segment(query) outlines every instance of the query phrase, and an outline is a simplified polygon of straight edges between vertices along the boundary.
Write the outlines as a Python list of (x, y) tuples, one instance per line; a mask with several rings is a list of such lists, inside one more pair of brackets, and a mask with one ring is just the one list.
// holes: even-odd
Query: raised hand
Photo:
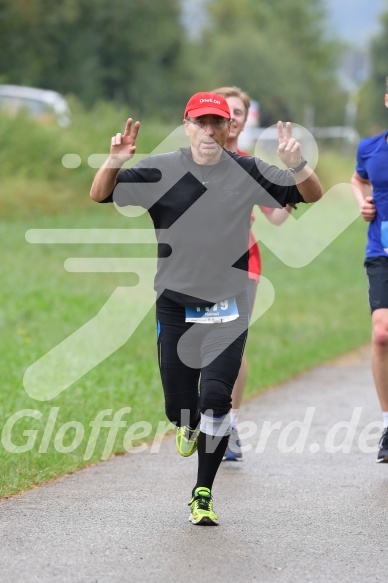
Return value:
[(277, 153), (284, 164), (290, 168), (296, 168), (301, 162), (302, 153), (301, 152), (301, 144), (292, 137), (292, 126), (291, 122), (286, 122), (286, 133), (284, 133), (283, 121), (278, 121), (277, 125), (279, 141)]
[(126, 123), (124, 133), (118, 133), (111, 138), (110, 154), (114, 157), (118, 157), (122, 160), (128, 160), (133, 157), (136, 149), (136, 141), (140, 127), (140, 122), (136, 121), (132, 127), (133, 119), (129, 118)]

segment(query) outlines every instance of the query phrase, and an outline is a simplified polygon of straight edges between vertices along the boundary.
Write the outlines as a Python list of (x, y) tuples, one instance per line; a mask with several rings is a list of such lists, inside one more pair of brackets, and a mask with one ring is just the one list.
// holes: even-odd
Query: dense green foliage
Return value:
[[(260, 103), (263, 126), (287, 117), (303, 125), (307, 123), (309, 115), (313, 112), (315, 126), (343, 125), (348, 96), (336, 74), (345, 48), (332, 36), (324, 0), (167, 0), (160, 2), (149, 0), (61, 0), (57, 3), (46, 0), (0, 0), (0, 82), (54, 89), (69, 97), (74, 96), (90, 109), (103, 100), (127, 106), (133, 116), (151, 116), (175, 124), (175, 117), (192, 93), (223, 85), (238, 84)], [(371, 73), (357, 96), (357, 128), (361, 135), (375, 133), (386, 127), (386, 112), (383, 101), (387, 73), (386, 56), (388, 52), (388, 10), (380, 18), (380, 31), (370, 45)], [(190, 6), (190, 17), (181, 18)]]
[(368, 135), (380, 133), (386, 129), (388, 125), (388, 112), (384, 104), (384, 94), (388, 92), (387, 80), (388, 76), (388, 65), (387, 61), (388, 49), (388, 1), (387, 3), (387, 9), (382, 15), (380, 19), (381, 29), (379, 33), (372, 41), (370, 48), (371, 71), (368, 79), (361, 89), (359, 97), (358, 108), (358, 117), (357, 124), (361, 135)]
[(168, 105), (170, 101), (170, 88), (175, 76), (180, 76), (178, 63), (184, 36), (179, 21), (179, 0), (166, 0), (159, 2), (148, 0), (66, 0), (55, 2), (48, 0), (0, 0), (0, 60), (1, 82), (43, 87), (78, 96), (86, 105), (102, 99), (128, 103), (139, 112), (151, 111), (151, 107)]
[(204, 36), (204, 55), (209, 63), (216, 86), (227, 84), (232, 70), (234, 82), (260, 101), (263, 125), (270, 125), (280, 119), (287, 118), (304, 125), (307, 110), (314, 108), (316, 125), (333, 125), (343, 120), (344, 96), (334, 76), (340, 55), (340, 43), (327, 40), (326, 29), (327, 23), (323, 0), (274, 0), (268, 1), (246, 0), (242, 3), (238, 0), (212, 0), (209, 4), (211, 19)]
[(340, 53), (338, 44), (327, 40), (324, 0), (207, 0), (204, 24), (198, 31), (200, 16), (194, 8), (192, 20), (183, 28), (180, 0), (157, 2), (150, 0), (61, 0), (55, 3), (48, 0), (0, 0), (0, 82), (51, 88), (67, 95), (74, 95), (89, 107), (102, 100), (126, 104), (134, 115), (158, 116), (167, 121), (179, 111), (191, 93), (222, 85), (238, 84), (249, 92), (261, 105), (267, 120), (290, 115), (293, 120), (303, 124), (307, 108), (314, 108), (317, 126), (342, 123), (345, 101), (335, 77), (335, 73)]

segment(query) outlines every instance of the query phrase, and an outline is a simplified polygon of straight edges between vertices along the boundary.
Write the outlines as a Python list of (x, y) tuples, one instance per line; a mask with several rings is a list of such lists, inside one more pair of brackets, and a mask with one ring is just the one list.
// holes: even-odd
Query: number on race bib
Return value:
[(185, 307), (186, 317), (186, 322), (201, 323), (221, 323), (231, 321), (238, 318), (239, 316), (238, 310), (235, 298), (230, 298), (216, 303), (211, 306), (190, 308), (191, 307)]

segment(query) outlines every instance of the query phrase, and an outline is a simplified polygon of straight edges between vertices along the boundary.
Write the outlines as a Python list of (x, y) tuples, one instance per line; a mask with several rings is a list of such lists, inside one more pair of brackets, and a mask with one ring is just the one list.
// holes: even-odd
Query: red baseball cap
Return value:
[(227, 102), (225, 98), (215, 93), (205, 92), (200, 92), (193, 95), (187, 103), (184, 114), (184, 118), (189, 115), (191, 117), (196, 117), (208, 114), (217, 115), (226, 118), (230, 118), (230, 110)]

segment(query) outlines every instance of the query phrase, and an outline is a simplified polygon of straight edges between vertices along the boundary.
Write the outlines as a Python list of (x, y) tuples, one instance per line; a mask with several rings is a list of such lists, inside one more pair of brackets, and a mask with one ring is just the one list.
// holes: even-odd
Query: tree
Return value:
[(388, 10), (380, 16), (381, 31), (372, 41), (370, 47), (370, 51), (371, 71), (370, 76), (361, 89), (359, 98), (357, 127), (362, 135), (376, 134), (382, 132), (387, 126), (388, 119), (387, 110), (384, 105), (384, 94), (388, 92), (386, 85), (386, 79), (388, 75), (388, 66), (387, 62), (388, 46)]
[[(176, 121), (180, 119), (182, 106), (193, 92), (226, 84), (238, 84), (260, 102), (262, 111), (270, 111), (276, 117), (286, 105), (296, 122), (304, 123), (304, 112), (307, 106), (314, 107), (316, 124), (342, 123), (344, 102), (335, 77), (336, 61), (339, 55), (338, 45), (326, 38), (324, 0), (212, 0), (202, 1), (208, 12), (204, 13), (206, 26), (200, 37), (186, 35), (181, 23), (181, 0), (110, 0), (6, 0), (0, 0), (0, 82), (31, 85), (54, 89), (62, 93), (75, 95), (89, 107), (103, 99), (126, 104), (132, 115), (152, 115)], [(204, 19), (197, 17), (195, 24)]]
[(157, 112), (177, 104), (178, 99), (171, 90), (171, 82), (174, 78), (175, 69), (179, 70), (180, 55), (184, 41), (184, 32), (180, 23), (180, 0), (166, 0), (159, 2), (147, 0), (61, 0), (55, 4), (50, 0), (0, 0), (0, 60), (1, 82), (31, 85), (54, 89), (64, 93), (73, 93), (89, 105), (104, 99), (127, 103), (136, 113)]
[(324, 4), (321, 0), (233, 0), (208, 0), (209, 22), (200, 42), (201, 58), (197, 59), (203, 64), (202, 77), (206, 78), (207, 86), (238, 84), (260, 102), (262, 112), (271, 112), (274, 120), (286, 108), (292, 113), (293, 120), (303, 124), (307, 105), (315, 109), (315, 123), (320, 124), (342, 123), (344, 115), (345, 97), (336, 80), (336, 69), (340, 53), (339, 44), (327, 38)]

